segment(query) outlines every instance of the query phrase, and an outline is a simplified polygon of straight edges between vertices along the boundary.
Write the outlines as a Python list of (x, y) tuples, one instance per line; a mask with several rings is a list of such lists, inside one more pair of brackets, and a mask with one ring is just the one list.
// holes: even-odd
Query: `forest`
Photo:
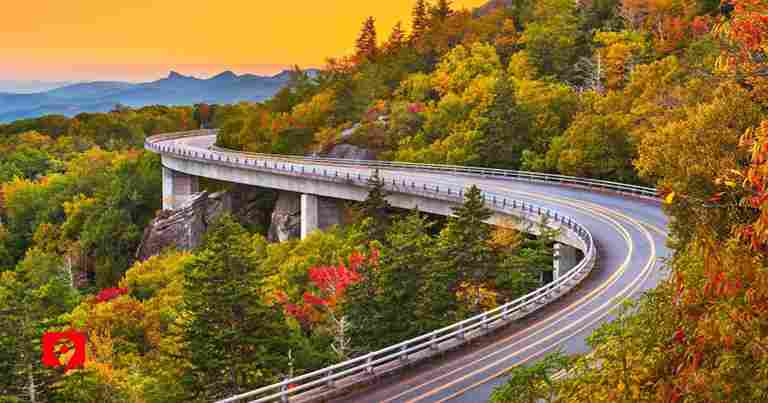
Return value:
[[(378, 37), (375, 15), (364, 21), (353, 54), (329, 59), (325, 68), (313, 77), (296, 68), (289, 85), (267, 102), (177, 107), (116, 108), (108, 113), (41, 117), (0, 126), (0, 402), (156, 402), (209, 401), (255, 388), (403, 340), (508, 301), (540, 285), (541, 271), (552, 265), (552, 233), (535, 238), (482, 223), (489, 216), (476, 187), (448, 220), (390, 207), (382, 182), (373, 179), (368, 200), (348, 207), (352, 223), (299, 240), (272, 243), (231, 216), (221, 217), (195, 251), (169, 251), (141, 262), (134, 257), (143, 230), (161, 207), (160, 158), (141, 149), (147, 135), (207, 127), (219, 128), (219, 147), (282, 154), (326, 153), (339, 144), (351, 144), (375, 152), (380, 159), (534, 170), (656, 186), (671, 220), (669, 278), (591, 334), (589, 355), (567, 357), (556, 354), (511, 372), (508, 382), (493, 392), (492, 402), (768, 402), (768, 114), (768, 4), (760, 0), (500, 0), (474, 11), (455, 9), (448, 0), (416, 0), (407, 25), (397, 24), (387, 39)], [(40, 339), (45, 331), (79, 328), (88, 334), (88, 359), (83, 369), (65, 372), (40, 365)]]

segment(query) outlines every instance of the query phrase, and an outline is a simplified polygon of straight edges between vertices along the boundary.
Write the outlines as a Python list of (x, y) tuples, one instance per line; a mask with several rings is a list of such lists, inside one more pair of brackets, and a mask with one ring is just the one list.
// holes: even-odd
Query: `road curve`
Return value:
[[(610, 319), (614, 308), (625, 299), (636, 297), (666, 277), (661, 263), (669, 252), (666, 246), (667, 217), (663, 214), (657, 201), (614, 193), (549, 183), (523, 181), (509, 178), (486, 177), (399, 168), (379, 169), (382, 177), (406, 178), (448, 186), (465, 187), (475, 184), (485, 191), (555, 210), (573, 218), (591, 232), (598, 249), (598, 267), (574, 290), (542, 309), (472, 344), (379, 380), (337, 400), (348, 402), (478, 402), (487, 400), (493, 388), (504, 381), (504, 371), (558, 349), (567, 353), (587, 352), (585, 338), (600, 324)], [(214, 134), (163, 139), (161, 145), (192, 153), (208, 151), (215, 141)], [(372, 169), (364, 166), (342, 165), (333, 168), (343, 172), (368, 174)], [(310, 162), (302, 160), (290, 163), (310, 167), (328, 167), (328, 162)], [(231, 151), (232, 158), (241, 154)], [(283, 162), (284, 157), (274, 156)]]

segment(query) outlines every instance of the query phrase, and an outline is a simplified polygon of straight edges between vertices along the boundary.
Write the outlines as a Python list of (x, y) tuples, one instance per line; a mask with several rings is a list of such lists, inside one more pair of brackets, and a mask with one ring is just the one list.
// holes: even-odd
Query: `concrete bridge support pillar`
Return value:
[(317, 195), (302, 194), (301, 197), (301, 239), (305, 239), (308, 235), (319, 228), (319, 201)]
[(571, 246), (561, 243), (555, 243), (554, 248), (554, 265), (553, 280), (557, 280), (562, 276), (566, 274), (577, 265), (579, 261), (578, 250)]
[(199, 182), (198, 177), (177, 172), (167, 168), (163, 167), (163, 210), (172, 210), (180, 207), (189, 200), (195, 194), (199, 192)]

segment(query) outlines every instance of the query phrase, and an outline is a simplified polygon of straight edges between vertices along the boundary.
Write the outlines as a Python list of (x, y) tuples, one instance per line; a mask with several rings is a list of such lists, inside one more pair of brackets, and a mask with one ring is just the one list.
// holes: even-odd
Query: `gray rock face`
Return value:
[(300, 195), (292, 192), (279, 192), (276, 204), (271, 216), (271, 222), (268, 234), (268, 240), (271, 242), (282, 242), (291, 239), (299, 238), (301, 229), (300, 222)]
[(332, 148), (326, 157), (343, 159), (364, 160), (374, 160), (376, 157), (375, 153), (370, 150), (350, 144), (338, 144)]
[(246, 225), (264, 225), (267, 219), (266, 214), (255, 204), (260, 194), (258, 190), (244, 186), (240, 186), (230, 191), (213, 193), (203, 192), (196, 194), (186, 203), (176, 210), (168, 211), (160, 211), (157, 216), (145, 229), (143, 237), (136, 254), (136, 259), (142, 261), (160, 253), (171, 246), (181, 250), (191, 250), (200, 245), (202, 239), (210, 224), (223, 214), (230, 211), (241, 222)]
[(213, 219), (224, 211), (226, 197), (220, 194), (216, 200), (207, 191), (195, 195), (186, 203), (177, 210), (162, 210), (145, 229), (143, 237), (136, 254), (136, 259), (142, 261), (161, 253), (165, 249), (175, 247), (181, 250), (191, 250), (199, 245), (208, 226)]

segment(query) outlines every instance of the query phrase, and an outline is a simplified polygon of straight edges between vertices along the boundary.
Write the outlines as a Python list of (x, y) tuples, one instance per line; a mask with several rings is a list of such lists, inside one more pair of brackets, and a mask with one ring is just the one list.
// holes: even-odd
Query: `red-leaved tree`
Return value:
[(278, 300), (284, 307), (286, 313), (299, 321), (303, 327), (308, 328), (319, 325), (326, 325), (332, 334), (334, 339), (332, 346), (340, 360), (348, 357), (350, 340), (347, 334), (349, 323), (346, 317), (341, 314), (339, 308), (348, 287), (362, 280), (358, 270), (364, 265), (377, 265), (379, 253), (375, 248), (368, 257), (358, 252), (353, 252), (346, 261), (341, 260), (336, 266), (318, 266), (310, 268), (308, 272), (312, 290), (306, 291), (303, 295), (302, 301), (298, 303), (291, 303), (285, 294), (278, 295)]

